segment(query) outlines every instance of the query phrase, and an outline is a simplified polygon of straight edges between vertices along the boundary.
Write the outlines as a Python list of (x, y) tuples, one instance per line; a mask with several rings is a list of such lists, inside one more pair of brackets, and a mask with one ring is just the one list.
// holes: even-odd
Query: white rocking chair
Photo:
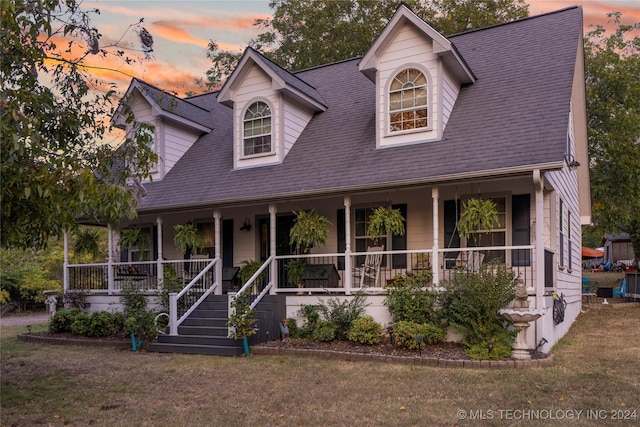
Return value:
[(376, 287), (377, 286), (380, 270), (383, 254), (381, 253), (384, 249), (384, 245), (379, 247), (368, 247), (366, 256), (363, 264), (353, 269), (353, 278), (359, 278), (359, 287), (363, 287), (367, 279), (373, 282), (372, 287)]

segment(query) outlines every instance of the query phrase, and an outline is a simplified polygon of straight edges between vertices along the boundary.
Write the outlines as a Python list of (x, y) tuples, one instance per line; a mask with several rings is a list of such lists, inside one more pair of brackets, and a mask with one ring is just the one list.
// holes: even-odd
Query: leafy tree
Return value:
[[(115, 56), (124, 62), (139, 60), (139, 56), (129, 56), (126, 50), (116, 44), (102, 44), (101, 34), (90, 22), (91, 14), (99, 11), (84, 12), (77, 0), (16, 0), (2, 3), (0, 10), (0, 85), (0, 114), (2, 194), (1, 247), (44, 247), (50, 236), (59, 236), (66, 230), (74, 229), (78, 216), (115, 222), (122, 218), (135, 216), (136, 196), (126, 185), (127, 179), (140, 179), (147, 176), (157, 157), (148, 146), (148, 138), (140, 137), (144, 132), (135, 133), (116, 149), (102, 142), (109, 129), (106, 123), (116, 107), (114, 85), (99, 80), (91, 75), (92, 68), (90, 59)], [(136, 32), (145, 53), (151, 53), (153, 39), (140, 22), (128, 29)]]
[(636, 257), (640, 256), (640, 54), (640, 36), (631, 37), (640, 27), (640, 23), (626, 25), (620, 24), (621, 12), (607, 14), (616, 26), (615, 31), (609, 35), (601, 25), (596, 27), (585, 36), (586, 85), (591, 182), (594, 221), (601, 232), (617, 232), (621, 230), (630, 233)]
[[(393, 0), (272, 0), (269, 7), (274, 10), (273, 17), (254, 21), (254, 26), (265, 30), (248, 44), (280, 65), (291, 70), (298, 70), (364, 55), (402, 2)], [(405, 4), (444, 35), (508, 21), (528, 16), (528, 5), (522, 0), (437, 0), (433, 1), (417, 0), (404, 0)], [(218, 88), (234, 68), (243, 53), (221, 50), (215, 41), (210, 41), (208, 56), (215, 64), (207, 73), (207, 87)]]

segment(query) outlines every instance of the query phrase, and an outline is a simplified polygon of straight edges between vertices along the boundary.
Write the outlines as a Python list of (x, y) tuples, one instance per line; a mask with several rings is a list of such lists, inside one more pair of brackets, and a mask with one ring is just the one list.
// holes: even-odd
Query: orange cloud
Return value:
[(171, 41), (179, 43), (191, 43), (201, 47), (206, 48), (208, 44), (208, 41), (191, 35), (170, 21), (154, 21), (152, 33), (157, 36), (163, 37)]

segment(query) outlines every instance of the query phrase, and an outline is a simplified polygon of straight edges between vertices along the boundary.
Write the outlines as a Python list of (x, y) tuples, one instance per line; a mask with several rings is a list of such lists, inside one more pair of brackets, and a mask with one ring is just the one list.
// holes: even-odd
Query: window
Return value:
[(390, 132), (396, 132), (428, 127), (428, 84), (426, 76), (417, 69), (406, 69), (396, 75), (391, 84), (389, 92), (389, 106)]
[(567, 211), (567, 245), (568, 259), (567, 263), (568, 271), (572, 271), (572, 247), (573, 245), (571, 229), (571, 211)]
[[(388, 250), (387, 240), (387, 236), (368, 236), (367, 234), (369, 226), (369, 219), (375, 207), (369, 207), (365, 208), (355, 208), (355, 248), (356, 252), (366, 252), (368, 247), (379, 246), (384, 246), (385, 250)], [(364, 262), (364, 256), (357, 260), (359, 264)]]
[(202, 234), (203, 238), (203, 245), (202, 254), (206, 255), (210, 258), (215, 258), (215, 229), (214, 222), (210, 221), (206, 222), (200, 222), (196, 223), (196, 227), (198, 231)]
[[(392, 235), (372, 236), (367, 235), (370, 217), (376, 207), (358, 208), (354, 210), (355, 219), (354, 223), (355, 229), (355, 252), (366, 252), (368, 247), (383, 246), (385, 250), (407, 250), (407, 225), (406, 221), (407, 215), (407, 204), (398, 204), (392, 205), (392, 209), (398, 209), (404, 218), (405, 234), (401, 236)], [(391, 268), (407, 268), (407, 258), (406, 254), (394, 254), (391, 258)], [(345, 238), (344, 233), (338, 235), (338, 245), (339, 251), (345, 248), (344, 240)], [(356, 258), (356, 264), (362, 264), (365, 260), (365, 256), (360, 256)], [(344, 226), (344, 219), (340, 219), (340, 210), (338, 213), (339, 225)], [(387, 266), (387, 256), (383, 255), (382, 266)], [(344, 215), (344, 209), (341, 214)]]
[(243, 127), (244, 148), (243, 151), (244, 156), (250, 156), (272, 152), (272, 145), (271, 110), (265, 102), (259, 101), (251, 105), (247, 110), (244, 116)]

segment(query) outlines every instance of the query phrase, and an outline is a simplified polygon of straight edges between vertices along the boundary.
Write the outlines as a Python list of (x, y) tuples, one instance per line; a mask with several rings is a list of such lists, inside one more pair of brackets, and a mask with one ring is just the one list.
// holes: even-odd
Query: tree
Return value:
[[(136, 196), (126, 185), (127, 179), (141, 179), (147, 176), (156, 158), (141, 130), (116, 148), (102, 142), (110, 129), (106, 123), (117, 105), (113, 86), (92, 76), (89, 58), (117, 57), (124, 62), (140, 60), (137, 55), (131, 56), (118, 43), (101, 45), (101, 33), (90, 24), (91, 12), (80, 10), (80, 2), (73, 0), (16, 0), (3, 3), (0, 9), (0, 40), (2, 52), (0, 63), (1, 165), (2, 192), (1, 247), (45, 247), (49, 236), (59, 236), (66, 230), (74, 230), (78, 216), (115, 222), (122, 218), (135, 216)], [(145, 55), (151, 52), (153, 40), (141, 22), (128, 28), (137, 33)]]
[[(387, 23), (402, 2), (395, 0), (272, 0), (270, 6), (274, 11), (273, 17), (254, 21), (254, 26), (265, 30), (248, 44), (280, 65), (290, 70), (299, 70), (363, 55)], [(504, 22), (528, 16), (528, 7), (523, 0), (437, 0), (429, 2), (422, 0), (404, 0), (405, 4), (437, 30), (446, 35), (471, 29)], [(218, 88), (230, 73), (243, 53), (221, 50), (215, 42), (210, 41), (208, 56), (215, 64), (207, 73), (207, 87)]]
[(607, 14), (616, 26), (615, 31), (609, 35), (601, 25), (596, 27), (585, 36), (585, 55), (589, 151), (594, 224), (603, 232), (617, 232), (621, 230), (630, 234), (636, 257), (640, 257), (640, 55), (640, 36), (631, 37), (634, 31), (640, 30), (640, 23), (626, 25), (620, 24), (621, 12)]

